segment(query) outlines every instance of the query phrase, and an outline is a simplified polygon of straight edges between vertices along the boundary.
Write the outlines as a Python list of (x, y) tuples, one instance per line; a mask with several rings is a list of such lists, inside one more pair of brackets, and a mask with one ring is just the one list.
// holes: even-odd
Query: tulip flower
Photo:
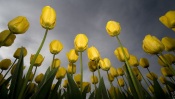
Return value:
[(136, 77), (137, 76), (139, 75), (139, 71), (138, 68), (134, 67), (136, 68), (132, 68), (132, 70)]
[(8, 23), (8, 27), (10, 31), (14, 34), (21, 34), (25, 33), (28, 29), (29, 27), (29, 23), (26, 17), (22, 16), (19, 16), (13, 19)]
[(170, 37), (163, 37), (161, 41), (164, 45), (165, 47), (166, 52), (167, 51), (171, 51), (175, 50), (175, 39)]
[(117, 73), (121, 76), (125, 75), (124, 74), (124, 72), (122, 68), (117, 68)]
[[(34, 63), (34, 66), (38, 66), (37, 67), (41, 66), (42, 63), (44, 59), (42, 55), (40, 54), (39, 54), (36, 59)], [(31, 55), (30, 60), (30, 64), (33, 59), (35, 54), (33, 55)]]
[(82, 52), (87, 49), (88, 45), (88, 39), (86, 35), (84, 34), (80, 34), (76, 35), (76, 36), (74, 40), (74, 45), (75, 49), (79, 52)]
[(16, 40), (16, 35), (12, 34), (9, 30), (5, 30), (1, 32), (0, 35), (1, 39), (0, 37), (0, 43), (1, 45), (0, 46), (11, 46), (14, 42), (15, 38)]
[[(124, 53), (123, 55), (122, 49), (123, 48), (119, 47), (115, 49), (114, 53), (118, 60), (122, 62), (125, 62)], [(123, 47), (127, 60), (130, 58), (130, 55), (127, 49), (127, 48), (124, 47), (124, 49)]]
[(59, 67), (56, 74), (56, 79), (58, 80), (59, 79), (63, 79), (65, 77), (66, 73), (66, 69), (63, 67)]
[(144, 68), (148, 68), (149, 66), (149, 61), (145, 58), (140, 58), (139, 65)]
[(137, 77), (138, 81), (142, 82), (140, 81), (142, 81), (142, 77), (141, 74), (138, 74)]
[(105, 70), (103, 71), (108, 71), (110, 69), (111, 65), (111, 63), (109, 59), (108, 58), (104, 58), (102, 61), (102, 58), (99, 62), (101, 69)]
[(151, 84), (148, 88), (149, 91), (153, 94), (154, 93), (154, 89), (152, 85)]
[(175, 56), (172, 54), (164, 54), (167, 55), (169, 57), (170, 57), (172, 63), (175, 63)]
[(68, 84), (68, 80), (66, 78), (63, 83), (63, 87), (66, 88), (67, 88)]
[(15, 58), (19, 59), (20, 55), (21, 49), (23, 49), (23, 56), (24, 58), (27, 54), (27, 49), (24, 47), (20, 48), (18, 48), (15, 52), (13, 56)]
[(115, 21), (111, 21), (113, 20), (109, 21), (108, 21), (106, 25), (106, 30), (108, 34), (112, 37), (119, 35), (121, 30), (120, 23)]
[(118, 81), (118, 83), (120, 87), (124, 87), (125, 83), (124, 85), (124, 79), (123, 78), (119, 78)]
[(77, 84), (80, 85), (81, 81), (81, 74), (76, 74), (75, 76), (74, 74), (74, 79)]
[(77, 51), (75, 49), (71, 49), (67, 54), (66, 52), (66, 55), (70, 63), (74, 63), (78, 60), (78, 56), (79, 56)]
[(50, 30), (54, 28), (56, 24), (56, 12), (53, 8), (49, 6), (45, 6), (44, 8), (43, 6), (42, 12), (40, 18), (40, 23), (43, 28)]
[(158, 54), (162, 52), (165, 48), (163, 44), (157, 37), (153, 36), (152, 37), (149, 33), (148, 35), (146, 35), (143, 41), (142, 47), (145, 52), (151, 54)]
[(55, 68), (56, 68), (60, 67), (61, 61), (60, 59), (56, 58), (53, 60), (52, 69)]
[(95, 61), (89, 61), (88, 64), (89, 69), (91, 72), (95, 72), (97, 69), (98, 63)]
[(72, 63), (69, 63), (67, 68), (67, 72), (70, 74), (75, 74), (76, 72), (76, 65)]
[(168, 11), (165, 15), (164, 15), (159, 18), (160, 22), (162, 22), (166, 27), (171, 28), (175, 28), (175, 11), (173, 10)]
[(11, 60), (9, 59), (3, 59), (0, 63), (0, 69), (5, 70), (7, 70), (11, 64)]
[(53, 40), (50, 44), (50, 52), (55, 55), (59, 53), (63, 48), (63, 44), (58, 40)]
[(87, 49), (87, 53), (89, 60), (95, 61), (99, 61), (100, 59), (100, 55), (97, 49), (93, 46)]
[(87, 85), (88, 87), (87, 92), (86, 93), (90, 92), (91, 88), (91, 84), (88, 82), (83, 82), (82, 87), (82, 91), (84, 91), (86, 87)]
[(161, 72), (164, 76), (168, 77), (172, 77), (173, 75), (173, 74), (168, 67), (163, 67), (161, 68)]
[(167, 54), (165, 54), (162, 56), (163, 55), (159, 56), (161, 58), (158, 58), (158, 61), (159, 65), (163, 66), (164, 67), (168, 66), (167, 65), (166, 63), (162, 61), (163, 57), (167, 58), (166, 59), (166, 61), (168, 64), (172, 64), (172, 60), (173, 61), (171, 57)]
[(130, 66), (132, 66), (137, 67), (139, 64), (138, 60), (136, 56), (130, 54), (130, 59), (128, 61)]
[(51, 89), (53, 91), (55, 87), (56, 84), (52, 84)]
[(159, 80), (162, 84), (165, 84), (166, 80), (167, 79), (163, 76), (161, 76), (160, 75)]
[(119, 75), (117, 71), (117, 69), (112, 66), (110, 68), (110, 72), (113, 77), (117, 77)]
[(107, 74), (109, 82), (113, 82), (114, 80), (114, 76), (111, 75), (111, 73), (108, 73), (108, 76)]
[(94, 77), (92, 74), (91, 79), (91, 83), (93, 84), (97, 84), (98, 83), (98, 79), (97, 76), (94, 75)]
[(45, 74), (41, 73), (35, 77), (35, 82), (39, 84), (42, 80), (44, 76), (44, 75)]
[(31, 83), (31, 81), (28, 85), (28, 86), (27, 90), (28, 88), (27, 94), (33, 94), (35, 91), (36, 86), (37, 87), (35, 83)]
[(151, 72), (152, 73), (148, 73), (147, 72), (146, 77), (153, 81), (153, 79), (157, 79), (158, 77), (155, 73)]
[(34, 76), (33, 72), (31, 72), (30, 76), (28, 81), (32, 81)]

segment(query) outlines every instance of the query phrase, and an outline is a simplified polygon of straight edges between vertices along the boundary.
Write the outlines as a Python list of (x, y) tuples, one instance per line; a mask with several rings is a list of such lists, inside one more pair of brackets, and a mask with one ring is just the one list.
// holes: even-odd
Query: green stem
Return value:
[(116, 77), (118, 87), (119, 85), (119, 90), (122, 91), (121, 86), (119, 84), (118, 78)]
[(81, 75), (81, 86), (80, 89), (82, 93), (83, 81), (83, 69), (82, 56), (82, 52), (80, 52), (80, 63)]
[(129, 88), (123, 76), (121, 77), (123, 78), (125, 85), (126, 83), (126, 87)]
[(139, 71), (139, 72), (144, 80), (147, 86), (148, 88), (149, 86), (142, 74), (139, 69), (138, 66), (137, 68)]
[(106, 71), (107, 72), (108, 80), (110, 83), (111, 87), (113, 87), (113, 85), (111, 81), (109, 79), (109, 73), (110, 72)]
[(2, 47), (8, 38), (9, 38), (12, 33), (11, 31), (10, 34), (5, 38), (3, 42), (0, 43), (0, 49)]
[(100, 81), (101, 77), (99, 66), (97, 66), (99, 79)]
[[(95, 91), (96, 93), (96, 88), (97, 90), (96, 85), (96, 84), (94, 82)], [(95, 82), (94, 72), (93, 73), (93, 78)], [(94, 95), (95, 95), (95, 94), (94, 93)]]
[(30, 66), (27, 73), (26, 78), (24, 81), (21, 91), (19, 95), (19, 98), (17, 99), (23, 99), (23, 94), (26, 88), (28, 80), (32, 71), (33, 67), (34, 64), (36, 59), (40, 52), (44, 44), (46, 37), (47, 37), (48, 29), (46, 29), (43, 40), (42, 41), (35, 55), (34, 56), (34, 57), (31, 62)]
[(37, 67), (36, 65), (35, 67), (34, 74), (32, 79), (31, 82), (31, 84), (33, 80), (36, 73)]
[(126, 70), (127, 68), (131, 77), (131, 80), (133, 84), (139, 99), (142, 99), (143, 98), (143, 94), (141, 90), (141, 86), (139, 86), (139, 83), (131, 69), (131, 67), (130, 67), (127, 59), (126, 56), (123, 46), (119, 38), (118, 39), (118, 34), (116, 37), (122, 50), (122, 52), (124, 55), (125, 62), (127, 67)]
[(72, 72), (71, 75), (73, 79), (73, 63), (71, 63), (72, 67)]
[(55, 54), (53, 54), (52, 64), (51, 65), (50, 69), (51, 71), (53, 67), (54, 69), (55, 62), (54, 64)]
[(1, 75), (3, 71), (4, 70), (1, 70)]

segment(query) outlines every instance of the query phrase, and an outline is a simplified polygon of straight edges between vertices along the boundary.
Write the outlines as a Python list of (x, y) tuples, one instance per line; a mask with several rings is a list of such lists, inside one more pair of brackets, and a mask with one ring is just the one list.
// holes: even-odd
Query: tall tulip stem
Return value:
[(82, 52), (80, 52), (80, 63), (81, 75), (81, 87), (80, 88), (82, 89), (80, 89), (82, 93), (83, 81), (83, 69), (82, 56)]
[(54, 64), (55, 54), (53, 54), (52, 64), (51, 65), (50, 70), (52, 70), (52, 67), (53, 69), (55, 62)]

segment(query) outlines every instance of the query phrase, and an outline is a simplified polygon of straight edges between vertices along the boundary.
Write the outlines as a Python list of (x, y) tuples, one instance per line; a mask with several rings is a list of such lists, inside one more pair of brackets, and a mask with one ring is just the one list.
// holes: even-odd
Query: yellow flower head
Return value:
[(74, 46), (77, 51), (82, 52), (87, 49), (88, 45), (88, 39), (86, 35), (84, 34), (80, 34), (76, 35), (76, 36), (74, 40)]
[(113, 77), (115, 77), (119, 76), (118, 71), (117, 73), (116, 67), (115, 69), (112, 65), (110, 68), (110, 72)]
[(74, 79), (77, 84), (80, 85), (81, 83), (81, 74), (76, 74), (75, 76), (74, 74)]
[(112, 37), (113, 37), (120, 34), (121, 29), (120, 25), (121, 24), (115, 21), (108, 21), (106, 25), (106, 30), (108, 34)]
[(95, 61), (89, 61), (88, 64), (89, 69), (91, 72), (95, 72), (97, 69), (98, 63)]
[(44, 75), (45, 74), (41, 73), (35, 77), (35, 82), (39, 84), (42, 80), (44, 76)]
[(144, 68), (148, 68), (149, 66), (149, 61), (145, 58), (140, 58), (139, 65)]
[(53, 8), (49, 6), (45, 6), (44, 8), (43, 6), (42, 12), (40, 18), (40, 23), (43, 28), (50, 30), (54, 28), (56, 24), (56, 12)]
[(108, 77), (109, 82), (113, 82), (114, 80), (114, 76), (111, 75), (111, 73), (108, 73), (107, 77)]
[(104, 60), (100, 59), (99, 63), (102, 70), (103, 69), (104, 71), (108, 71), (110, 68), (111, 67), (111, 63), (109, 59), (107, 58), (102, 59)]
[(153, 81), (153, 79), (157, 79), (158, 77), (155, 73), (151, 72), (152, 73), (148, 73), (147, 72), (146, 77)]
[(163, 60), (163, 56), (165, 58), (167, 63), (169, 64), (173, 64), (172, 63), (173, 60), (171, 56), (168, 55), (170, 54), (165, 54), (162, 56), (163, 55), (158, 56), (161, 58), (158, 58), (158, 61), (159, 65), (164, 66), (162, 67), (166, 67), (168, 65), (164, 62), (163, 62), (162, 58)]
[(173, 74), (169, 68), (167, 67), (163, 67), (161, 68), (161, 72), (164, 76), (168, 77), (172, 77), (173, 75)]
[(93, 46), (87, 49), (87, 53), (89, 60), (95, 61), (99, 61), (100, 57), (100, 55), (97, 49)]
[(130, 66), (132, 66), (137, 67), (139, 64), (138, 60), (136, 56), (130, 54), (130, 59), (128, 61)]
[(121, 76), (125, 75), (124, 74), (124, 72), (122, 68), (117, 68), (117, 73)]
[(139, 75), (139, 71), (138, 68), (134, 67), (133, 69), (132, 67), (132, 70), (136, 77), (137, 76)]
[[(0, 43), (2, 43), (3, 42), (3, 45), (2, 46), (11, 46), (13, 44), (15, 39), (16, 39), (16, 35), (15, 35), (8, 30), (5, 30), (0, 33)], [(7, 39), (6, 38), (7, 38)], [(6, 40), (5, 39), (6, 39)]]
[(59, 79), (57, 80), (62, 79), (65, 77), (66, 73), (66, 69), (63, 67), (59, 67), (56, 74), (56, 79)]
[(171, 51), (175, 50), (175, 39), (170, 37), (163, 37), (161, 41), (164, 45), (165, 47), (166, 52), (167, 51)]
[(79, 56), (77, 51), (75, 49), (71, 49), (67, 54), (66, 52), (66, 55), (70, 63), (75, 63), (78, 59)]
[(27, 94), (33, 94), (35, 92), (35, 88), (38, 86), (34, 83), (32, 83), (30, 82), (27, 86), (28, 92), (27, 90)]
[(88, 82), (83, 82), (82, 86), (83, 84), (82, 91), (84, 91), (86, 87), (87, 85), (88, 87), (87, 92), (86, 93), (90, 92), (91, 88), (91, 84)]
[[(42, 63), (44, 59), (44, 57), (40, 54), (39, 53), (34, 63), (34, 66), (39, 66), (37, 67), (41, 66)], [(31, 63), (35, 55), (36, 54), (32, 55), (31, 55), (30, 59), (30, 63)]]
[(32, 71), (29, 77), (28, 81), (32, 81), (34, 77), (34, 75)]
[[(115, 49), (114, 53), (115, 55), (119, 61), (124, 62), (125, 60), (123, 52), (121, 47), (119, 47)], [(130, 55), (127, 49), (128, 48), (123, 47), (127, 60), (130, 58)]]
[(138, 81), (142, 82), (140, 81), (142, 81), (142, 77), (141, 74), (138, 74), (137, 77)]
[(124, 79), (123, 78), (119, 78), (118, 81), (118, 83), (120, 87), (124, 87), (125, 83), (124, 85)]
[(91, 83), (93, 84), (97, 84), (98, 83), (98, 79), (97, 76), (94, 75), (94, 77), (92, 74), (91, 79)]
[(142, 47), (145, 52), (151, 54), (158, 54), (164, 50), (165, 48), (163, 44), (157, 37), (153, 36), (152, 36), (148, 34), (149, 35), (146, 35), (143, 41)]
[(61, 61), (60, 59), (56, 58), (53, 60), (52, 69), (55, 68), (56, 68), (60, 67)]
[(19, 16), (13, 19), (8, 23), (8, 27), (10, 31), (14, 34), (21, 34), (25, 33), (28, 29), (29, 27), (29, 23), (26, 17), (22, 16)]
[(152, 85), (151, 84), (148, 88), (149, 91), (153, 94), (154, 93), (154, 89)]
[(160, 75), (159, 80), (162, 84), (165, 84), (166, 80), (167, 79), (163, 76), (161, 76)]
[(67, 72), (70, 74), (75, 74), (76, 72), (76, 65), (72, 63), (69, 63), (67, 68)]
[(11, 60), (9, 59), (3, 59), (0, 63), (0, 69), (5, 70), (7, 70), (11, 64)]
[(50, 44), (50, 52), (53, 54), (58, 54), (63, 48), (63, 44), (58, 40), (53, 40)]
[(63, 83), (63, 87), (66, 88), (67, 88), (68, 84), (68, 80), (66, 78)]
[(14, 57), (18, 59), (19, 59), (20, 55), (21, 49), (23, 49), (23, 56), (24, 58), (27, 54), (27, 49), (24, 47), (20, 48), (18, 48), (15, 52), (13, 56)]

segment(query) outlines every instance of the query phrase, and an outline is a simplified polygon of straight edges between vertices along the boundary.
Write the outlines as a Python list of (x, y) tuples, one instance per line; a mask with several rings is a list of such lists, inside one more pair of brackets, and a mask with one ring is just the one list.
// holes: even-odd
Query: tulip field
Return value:
[[(30, 55), (30, 65), (26, 73), (23, 71), (26, 69), (24, 65), (24, 60), (28, 53), (27, 49), (23, 46), (17, 49), (12, 56), (16, 59), (12, 62), (11, 59), (4, 59), (0, 60), (0, 99), (175, 99), (175, 71), (174, 67), (175, 63), (175, 38), (167, 37), (163, 37), (160, 41), (157, 37), (150, 34), (146, 35), (145, 36), (142, 43), (142, 48), (144, 52), (150, 55), (154, 55), (158, 58), (158, 63), (161, 67), (160, 71), (162, 75), (158, 76), (155, 72), (149, 69), (150, 65), (148, 59), (143, 57), (139, 59), (134, 55), (130, 54), (127, 48), (121, 43), (119, 36), (121, 31), (121, 27), (119, 22), (113, 20), (109, 20), (106, 24), (106, 33), (112, 38), (116, 38), (116, 42), (119, 44), (113, 52), (119, 62), (123, 63), (123, 66), (119, 67), (112, 66), (110, 59), (101, 57), (98, 49), (94, 46), (88, 46), (88, 38), (85, 34), (81, 33), (76, 35), (74, 39), (74, 48), (69, 50), (69, 52), (65, 53), (67, 59), (64, 59), (69, 62), (67, 68), (60, 66), (61, 60), (55, 57), (57, 55), (64, 49), (64, 46), (60, 40), (53, 40), (50, 42), (49, 49), (53, 57), (52, 58), (51, 64), (47, 69), (45, 73), (41, 73), (36, 76), (36, 71), (40, 69), (43, 61), (45, 61), (43, 56), (40, 53), (47, 37), (48, 32), (54, 28), (56, 24), (57, 15), (55, 9), (50, 6), (44, 6), (41, 12), (40, 19), (40, 24), (45, 31), (41, 42), (35, 54)], [(0, 47), (10, 47), (15, 41), (17, 34), (25, 35), (30, 25), (30, 23), (25, 16), (18, 16), (8, 22), (8, 30), (0, 31)], [(175, 11), (171, 10), (160, 16), (159, 20), (162, 24), (173, 31), (175, 31)], [(91, 74), (90, 78), (90, 82), (83, 81), (84, 74), (83, 73), (84, 69), (83, 66), (88, 63), (88, 68)], [(85, 52), (89, 60), (87, 63), (84, 63), (82, 56)], [(139, 69), (138, 66), (139, 66), (149, 73), (143, 74)], [(106, 72), (107, 79), (101, 75), (101, 71)], [(103, 80), (108, 80), (110, 87), (106, 87), (106, 81)], [(76, 68), (80, 68), (80, 74), (77, 74)], [(80, 63), (77, 67), (75, 64), (79, 59)], [(117, 84), (113, 84), (113, 80), (117, 80)], [(165, 54), (161, 53), (164, 51), (168, 52)], [(96, 71), (97, 75), (94, 75)]]

